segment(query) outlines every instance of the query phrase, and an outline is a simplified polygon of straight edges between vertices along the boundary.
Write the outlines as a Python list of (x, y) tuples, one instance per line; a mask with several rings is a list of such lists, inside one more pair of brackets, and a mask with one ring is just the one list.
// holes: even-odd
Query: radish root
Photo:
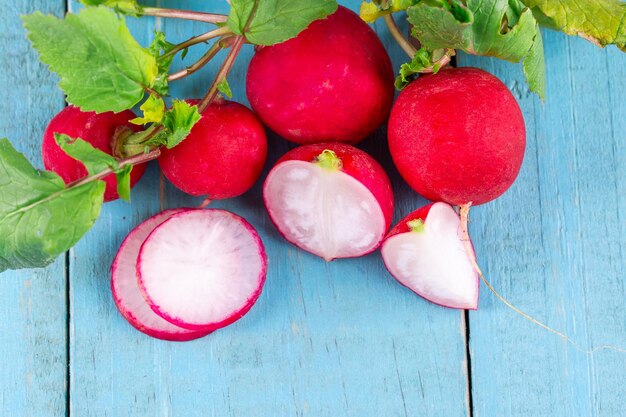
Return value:
[(469, 212), (472, 202), (460, 206), (461, 229), (462, 237), (466, 251), (471, 262), (483, 282), (492, 293), (504, 304), (509, 308), (528, 320), (546, 330), (560, 337), (565, 340), (577, 350), (585, 354), (590, 355), (600, 350), (612, 350), (618, 352), (626, 353), (626, 349), (611, 345), (601, 345), (589, 350), (583, 348), (575, 342), (566, 334), (552, 328), (521, 310), (512, 304), (496, 291), (494, 287), (488, 282), (478, 264), (476, 258), (471, 242), (468, 229), (469, 216)]

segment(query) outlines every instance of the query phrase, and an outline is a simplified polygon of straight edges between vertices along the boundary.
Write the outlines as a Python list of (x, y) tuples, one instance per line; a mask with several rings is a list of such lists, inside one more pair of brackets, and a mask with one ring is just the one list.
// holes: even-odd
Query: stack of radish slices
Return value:
[(176, 209), (162, 212), (148, 219), (135, 228), (122, 243), (111, 268), (111, 287), (114, 300), (120, 312), (134, 327), (150, 336), (164, 340), (185, 341), (199, 338), (236, 321), (247, 313), (259, 297), (266, 277), (267, 259), (263, 244), (254, 228), (244, 219), (227, 211), (216, 209)]

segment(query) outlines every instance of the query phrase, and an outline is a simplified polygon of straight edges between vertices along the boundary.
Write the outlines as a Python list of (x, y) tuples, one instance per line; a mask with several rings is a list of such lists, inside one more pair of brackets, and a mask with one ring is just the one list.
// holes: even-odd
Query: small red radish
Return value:
[(478, 301), (479, 277), (473, 260), (469, 256), (474, 256), (473, 249), (468, 253), (471, 244), (465, 245), (461, 221), (458, 215), (450, 205), (441, 202), (428, 205), (413, 212), (400, 221), (390, 232), (382, 244), (381, 251), (386, 266), (390, 273), (402, 284), (429, 301), (447, 307), (463, 309), (476, 309)]
[(264, 201), (270, 217), (281, 234), (291, 243), (328, 261), (337, 258), (358, 257), (373, 251), (378, 247), (390, 225), (393, 212), (393, 194), (389, 180), (383, 168), (368, 154), (352, 146), (338, 143), (323, 143), (295, 148), (283, 156), (272, 169), (266, 179), (263, 191)]
[[(42, 146), (42, 155), (45, 168), (58, 174), (67, 184), (84, 177), (88, 174), (83, 164), (65, 153), (55, 141), (54, 134), (65, 134), (73, 138), (81, 138), (96, 148), (112, 155), (111, 141), (117, 127), (125, 126), (137, 132), (139, 127), (128, 121), (137, 117), (129, 109), (120, 113), (107, 112), (103, 113), (85, 112), (72, 105), (66, 107), (51, 120), (44, 134)], [(115, 173), (104, 178), (106, 185), (104, 201), (111, 201), (119, 198)], [(146, 168), (146, 164), (134, 166), (131, 172), (131, 187), (140, 180)]]
[(174, 325), (162, 318), (154, 312), (143, 297), (137, 281), (137, 260), (140, 248), (150, 233), (159, 225), (173, 215), (184, 211), (184, 209), (175, 209), (162, 212), (148, 219), (132, 230), (124, 240), (116, 256), (111, 268), (111, 289), (116, 306), (122, 315), (133, 327), (150, 336), (160, 339), (174, 341), (186, 341), (195, 339), (206, 335), (206, 331), (189, 330)]
[(354, 13), (340, 5), (337, 11), (326, 18), (314, 22), (296, 37), (280, 44), (260, 48), (251, 60), (247, 76), (247, 95), (253, 109), (267, 126), (285, 139), (300, 144), (307, 144), (334, 141), (349, 143), (357, 143), (372, 133), (387, 119), (394, 94), (394, 75), (389, 57), (384, 47), (373, 30)]
[[(238, 196), (249, 190), (259, 177), (265, 162), (267, 153), (267, 142), (264, 128), (253, 112), (241, 104), (219, 98), (213, 101), (211, 105), (205, 109), (200, 119), (183, 142), (171, 149), (163, 149), (158, 161), (161, 169), (169, 181), (179, 189), (194, 196), (206, 196), (210, 199), (223, 199)], [(192, 104), (197, 104), (199, 100), (188, 100)]]
[(255, 229), (244, 219), (228, 211), (217, 209), (189, 209), (171, 217), (154, 229), (143, 244), (138, 257), (137, 270), (140, 287), (145, 298), (155, 313), (171, 323), (187, 329), (208, 332), (227, 326), (244, 316), (258, 299), (265, 281), (267, 266), (265, 249)]
[(401, 92), (391, 112), (388, 130), (389, 147), (394, 163), (403, 177), (413, 189), (426, 198), (435, 201), (443, 201), (453, 205), (480, 204), (493, 200), (502, 194), (512, 185), (520, 170), (525, 148), (525, 126), (522, 113), (514, 97), (503, 83), (494, 76), (480, 69), (472, 68), (444, 69), (435, 75), (421, 76)]

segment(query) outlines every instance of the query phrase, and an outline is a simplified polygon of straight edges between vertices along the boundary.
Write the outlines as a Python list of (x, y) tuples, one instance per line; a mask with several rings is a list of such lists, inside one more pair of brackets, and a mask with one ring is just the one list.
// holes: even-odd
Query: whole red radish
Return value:
[(148, 335), (162, 340), (179, 341), (186, 341), (195, 339), (206, 335), (208, 331), (190, 330), (176, 326), (156, 314), (144, 298), (139, 286), (137, 278), (137, 264), (138, 256), (141, 246), (152, 231), (170, 217), (186, 209), (174, 209), (164, 211), (146, 220), (132, 230), (122, 243), (111, 267), (111, 289), (114, 301), (122, 316), (135, 328)]
[(140, 248), (137, 264), (138, 282), (144, 297), (154, 312), (174, 325), (191, 330), (210, 332), (226, 326), (238, 320), (248, 312), (260, 295), (266, 278), (267, 259), (263, 243), (254, 228), (241, 217), (224, 210), (214, 209), (188, 209), (172, 216), (153, 230)]
[(403, 177), (412, 188), (427, 199), (446, 202), (453, 205), (471, 203), (475, 205), (488, 202), (503, 194), (513, 183), (520, 169), (525, 149), (525, 126), (522, 113), (514, 97), (503, 83), (494, 76), (480, 69), (472, 68), (445, 69), (434, 75), (422, 76), (407, 86), (400, 94), (392, 109), (388, 130), (389, 147), (394, 163)]
[(269, 216), (281, 234), (291, 243), (328, 261), (336, 258), (357, 257), (367, 254), (378, 247), (390, 225), (393, 212), (393, 194), (389, 180), (383, 168), (368, 154), (352, 146), (338, 143), (323, 143), (295, 148), (283, 156), (270, 171), (264, 183), (263, 196)]
[(381, 251), (387, 269), (399, 282), (429, 301), (447, 307), (463, 309), (476, 309), (478, 301), (479, 277), (473, 261), (470, 257), (474, 257), (473, 248), (469, 254), (471, 245), (465, 245), (461, 221), (458, 215), (449, 204), (438, 202), (418, 209), (401, 220), (390, 232), (382, 244)]
[[(264, 128), (252, 111), (240, 104), (219, 98), (203, 111), (200, 119), (183, 142), (171, 149), (163, 149), (158, 161), (161, 169), (169, 181), (184, 192), (196, 196), (206, 196), (211, 199), (222, 199), (238, 196), (250, 189), (261, 173), (267, 154), (267, 142)], [(197, 100), (191, 100), (190, 103), (197, 104)]]
[[(42, 146), (42, 155), (45, 168), (58, 174), (67, 184), (87, 176), (88, 172), (82, 163), (66, 154), (55, 141), (54, 134), (65, 134), (73, 138), (80, 138), (90, 143), (94, 147), (107, 153), (112, 154), (111, 142), (117, 126), (125, 126), (137, 132), (140, 128), (128, 121), (136, 117), (134, 113), (128, 110), (119, 113), (107, 112), (103, 113), (85, 112), (74, 106), (70, 105), (57, 114), (50, 122), (44, 134)], [(106, 185), (104, 201), (111, 201), (119, 198), (117, 191), (117, 183), (114, 173), (104, 178)], [(131, 187), (140, 179), (145, 171), (146, 166), (144, 164), (134, 166), (131, 172)]]
[(384, 47), (373, 30), (353, 12), (340, 5), (337, 11), (326, 18), (314, 22), (296, 37), (280, 44), (262, 48), (252, 57), (247, 76), (247, 95), (253, 109), (267, 126), (285, 139), (300, 144), (307, 144), (334, 141), (349, 143), (356, 143), (368, 136), (387, 119), (394, 94), (394, 76), (390, 60)]

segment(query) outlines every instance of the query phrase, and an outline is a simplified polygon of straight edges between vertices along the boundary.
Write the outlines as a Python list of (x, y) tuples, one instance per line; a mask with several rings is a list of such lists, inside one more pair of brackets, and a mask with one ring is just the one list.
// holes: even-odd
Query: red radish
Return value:
[(368, 136), (387, 119), (394, 94), (394, 76), (390, 60), (384, 47), (373, 30), (352, 11), (340, 6), (336, 12), (326, 18), (314, 22), (296, 37), (280, 44), (261, 48), (251, 60), (247, 77), (247, 95), (253, 109), (265, 124), (283, 138), (299, 144), (307, 144), (334, 141), (349, 143), (356, 143)]
[[(163, 149), (158, 161), (162, 171), (169, 181), (184, 192), (196, 196), (206, 196), (210, 199), (222, 199), (238, 196), (250, 189), (260, 175), (266, 159), (267, 151), (267, 142), (264, 128), (253, 112), (244, 106), (235, 102), (219, 99), (214, 101), (202, 114), (201, 118), (184, 141), (172, 149)], [(197, 104), (198, 100), (189, 100), (193, 104)]]
[(116, 256), (111, 268), (111, 289), (115, 303), (119, 311), (133, 327), (150, 336), (160, 339), (174, 341), (184, 341), (191, 340), (207, 335), (206, 331), (189, 330), (174, 325), (162, 318), (154, 312), (143, 297), (137, 281), (137, 272), (136, 268), (139, 251), (141, 246), (150, 233), (159, 225), (173, 215), (184, 211), (184, 209), (175, 209), (162, 212), (148, 219), (133, 229), (123, 242)]
[(156, 313), (171, 323), (184, 328), (208, 332), (227, 326), (245, 315), (260, 296), (266, 275), (267, 260), (263, 244), (254, 228), (242, 218), (227, 211), (216, 209), (190, 209), (174, 215), (153, 230), (141, 247), (137, 265), (139, 284), (145, 298)]
[(388, 130), (389, 146), (394, 163), (403, 177), (413, 189), (426, 198), (435, 201), (443, 201), (453, 205), (471, 203), (475, 205), (488, 202), (503, 194), (512, 184), (517, 176), (523, 159), (525, 146), (525, 127), (522, 113), (514, 97), (503, 83), (494, 76), (482, 70), (474, 68), (445, 69), (434, 75), (421, 76), (402, 91), (392, 109)]
[[(45, 169), (56, 172), (67, 184), (84, 177), (88, 174), (83, 164), (66, 154), (57, 144), (54, 137), (54, 133), (65, 134), (73, 138), (80, 138), (88, 142), (94, 147), (107, 153), (112, 154), (111, 142), (117, 126), (125, 126), (137, 132), (140, 128), (128, 121), (136, 117), (134, 113), (129, 110), (118, 113), (107, 112), (103, 113), (85, 112), (74, 106), (70, 105), (57, 114), (50, 122), (44, 134), (42, 146), (42, 153)], [(119, 198), (117, 191), (117, 183), (114, 173), (104, 178), (106, 185), (104, 201), (111, 201)], [(144, 164), (134, 166), (131, 172), (131, 187), (140, 179), (145, 171), (146, 166)]]
[(395, 226), (384, 240), (381, 251), (387, 269), (399, 282), (429, 301), (447, 307), (463, 309), (476, 309), (478, 301), (479, 275), (470, 256), (474, 256), (473, 249), (470, 255), (464, 241), (461, 221), (458, 215), (451, 206), (445, 203), (434, 203), (421, 208), (408, 215)]
[(350, 145), (335, 143), (323, 143), (296, 148), (284, 155), (272, 169), (266, 179), (263, 191), (264, 201), (271, 219), (281, 234), (291, 243), (328, 261), (336, 258), (357, 257), (373, 251), (378, 247), (390, 225), (393, 212), (393, 194), (389, 180), (383, 168), (368, 154)]

